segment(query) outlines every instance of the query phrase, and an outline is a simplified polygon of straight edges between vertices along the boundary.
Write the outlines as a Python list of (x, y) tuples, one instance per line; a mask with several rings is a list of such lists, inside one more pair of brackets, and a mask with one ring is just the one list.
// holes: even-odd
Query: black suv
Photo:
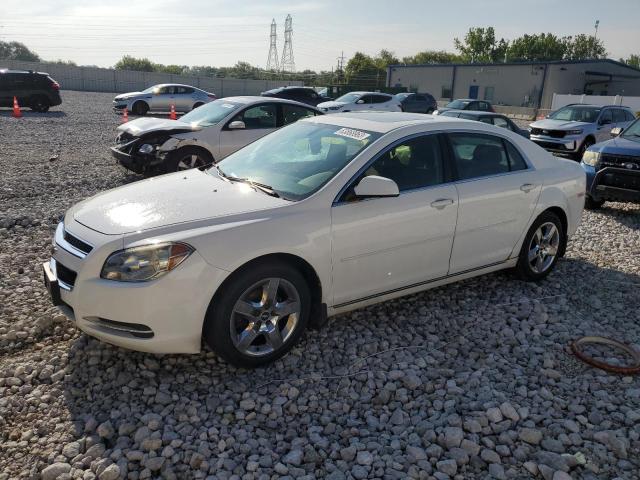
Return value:
[(286, 99), (296, 101), (310, 105), (316, 106), (320, 103), (328, 101), (329, 99), (318, 94), (316, 90), (310, 87), (302, 87), (293, 86), (289, 87), (282, 87), (266, 91), (261, 93), (262, 96)]
[(60, 105), (62, 102), (60, 95), (60, 85), (46, 73), (30, 71), (8, 70), (4, 69), (0, 71), (0, 107), (12, 107), (14, 95), (17, 99), (20, 107), (28, 107), (37, 112), (46, 112), (52, 106)]
[(413, 113), (421, 113), (430, 114), (437, 110), (438, 106), (436, 100), (431, 94), (425, 93), (419, 93), (403, 92), (395, 95), (397, 99), (401, 102), (403, 111)]

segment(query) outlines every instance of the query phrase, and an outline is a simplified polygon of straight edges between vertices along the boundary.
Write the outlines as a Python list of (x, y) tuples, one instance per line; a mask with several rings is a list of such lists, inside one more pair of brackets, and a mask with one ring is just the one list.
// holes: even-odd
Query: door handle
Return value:
[(442, 209), (449, 205), (453, 204), (455, 200), (451, 199), (440, 199), (433, 201), (430, 205), (434, 208), (438, 209)]
[(523, 184), (520, 188), (520, 190), (526, 193), (527, 193), (534, 189), (536, 186), (532, 184), (528, 183), (527, 184)]

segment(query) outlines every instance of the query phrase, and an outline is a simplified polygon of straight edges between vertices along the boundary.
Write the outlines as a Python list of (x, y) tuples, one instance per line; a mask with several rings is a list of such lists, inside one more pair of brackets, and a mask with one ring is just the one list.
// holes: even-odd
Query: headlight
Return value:
[(439, 110), (436, 110), (432, 112), (432, 115), (439, 115)]
[(599, 163), (600, 152), (592, 151), (586, 150), (588, 151), (585, 151), (582, 158), (582, 162), (587, 165), (591, 166), (595, 166)]
[(583, 133), (583, 130), (581, 129), (577, 129), (573, 130), (567, 130), (566, 133), (568, 135), (579, 135)]
[(183, 243), (163, 243), (159, 244), (130, 248), (113, 253), (108, 257), (103, 266), (100, 276), (104, 279), (125, 282), (141, 282), (153, 280), (173, 270), (185, 260), (194, 250), (191, 246)]
[(149, 154), (153, 152), (155, 148), (158, 148), (156, 146), (149, 144), (144, 144), (139, 148), (139, 152), (143, 154)]

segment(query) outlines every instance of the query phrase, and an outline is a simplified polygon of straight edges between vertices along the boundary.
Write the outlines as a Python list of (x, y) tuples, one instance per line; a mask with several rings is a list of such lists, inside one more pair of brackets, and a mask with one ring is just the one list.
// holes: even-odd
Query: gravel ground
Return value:
[(640, 379), (610, 375), (581, 364), (567, 353), (567, 343), (578, 336), (604, 334), (640, 346), (639, 298), (640, 272), (640, 208), (631, 205), (609, 204), (598, 213), (585, 212), (582, 225), (554, 274), (538, 285), (519, 282), (506, 273), (494, 274), (374, 306), (332, 319), (321, 332), (310, 332), (292, 353), (268, 367), (252, 371), (230, 368), (212, 354), (152, 356), (109, 346), (80, 333), (50, 306), (41, 282), (40, 263), (48, 259), (53, 228), (64, 210), (85, 196), (138, 179), (118, 171), (107, 151), (120, 118), (109, 111), (112, 94), (64, 92), (64, 104), (48, 114), (26, 113), (21, 120), (10, 119), (8, 110), (0, 112), (0, 347), (0, 480), (17, 478), (70, 479), (217, 478), (221, 479), (324, 478), (409, 478), (432, 479), (504, 478), (585, 479), (640, 479)]

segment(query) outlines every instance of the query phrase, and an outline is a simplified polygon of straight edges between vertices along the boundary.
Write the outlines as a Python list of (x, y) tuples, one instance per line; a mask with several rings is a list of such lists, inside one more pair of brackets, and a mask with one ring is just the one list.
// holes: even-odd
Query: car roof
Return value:
[(300, 102), (292, 100), (279, 98), (275, 97), (253, 96), (234, 96), (230, 97), (225, 97), (218, 99), (218, 100), (236, 103), (246, 105), (254, 103), (282, 103), (298, 105), (314, 110), (321, 111), (316, 108), (310, 105)]
[(382, 92), (366, 91), (350, 91), (352, 92), (348, 92), (344, 95), (349, 94), (363, 95), (366, 94), (376, 94), (383, 95), (391, 97), (393, 97), (393, 95)]
[(26, 70), (8, 69), (0, 69), (0, 73), (11, 73), (28, 74), (49, 75), (49, 73), (30, 70)]
[(451, 109), (442, 113), (448, 113), (452, 112), (454, 113), (458, 112), (462, 114), (474, 116), (498, 116), (508, 118), (508, 117), (499, 113), (493, 112), (482, 111), (470, 110)]
[(165, 83), (161, 84), (157, 84), (152, 86), (154, 87), (158, 87), (173, 86), (186, 87), (190, 88), (199, 89), (198, 87), (195, 87), (191, 85), (185, 84), (168, 83)]
[(386, 133), (399, 128), (413, 126), (418, 124), (433, 125), (451, 124), (453, 122), (471, 122), (473, 121), (450, 117), (445, 117), (399, 112), (347, 112), (307, 118), (302, 120), (311, 122), (320, 123), (355, 129), (359, 129), (381, 133)]

